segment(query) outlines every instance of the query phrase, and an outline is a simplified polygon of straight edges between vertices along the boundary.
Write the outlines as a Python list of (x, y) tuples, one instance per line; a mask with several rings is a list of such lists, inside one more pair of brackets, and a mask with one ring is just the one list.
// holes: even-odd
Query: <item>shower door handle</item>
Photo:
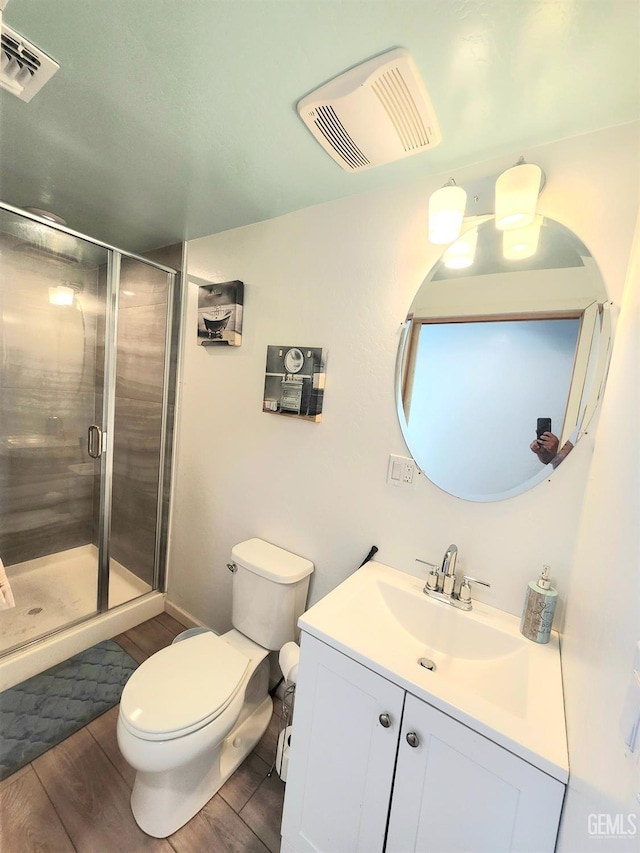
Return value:
[(87, 444), (87, 451), (89, 456), (95, 459), (100, 457), (102, 453), (102, 442), (103, 434), (101, 429), (98, 425), (94, 424), (88, 427)]

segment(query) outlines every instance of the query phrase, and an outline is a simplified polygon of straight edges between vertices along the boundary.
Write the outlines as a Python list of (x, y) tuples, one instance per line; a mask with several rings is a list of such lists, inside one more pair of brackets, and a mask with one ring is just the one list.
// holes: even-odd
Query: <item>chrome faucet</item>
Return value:
[(451, 595), (454, 591), (456, 576), (455, 572), (458, 553), (458, 549), (455, 544), (451, 544), (448, 548), (444, 555), (440, 571), (442, 578), (442, 590), (445, 595)]
[(417, 561), (430, 567), (423, 592), (431, 597), (460, 609), (468, 611), (472, 609), (471, 592), (470, 582), (479, 583), (484, 586), (490, 587), (489, 583), (464, 575), (456, 591), (457, 578), (456, 573), (456, 568), (458, 549), (455, 544), (451, 544), (447, 549), (443, 558), (441, 566), (416, 558)]

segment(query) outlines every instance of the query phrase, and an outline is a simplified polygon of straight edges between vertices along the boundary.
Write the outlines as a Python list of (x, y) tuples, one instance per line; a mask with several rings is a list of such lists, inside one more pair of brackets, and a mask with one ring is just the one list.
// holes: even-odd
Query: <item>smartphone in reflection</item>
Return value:
[(536, 435), (539, 440), (544, 432), (551, 432), (551, 418), (538, 418), (537, 420)]

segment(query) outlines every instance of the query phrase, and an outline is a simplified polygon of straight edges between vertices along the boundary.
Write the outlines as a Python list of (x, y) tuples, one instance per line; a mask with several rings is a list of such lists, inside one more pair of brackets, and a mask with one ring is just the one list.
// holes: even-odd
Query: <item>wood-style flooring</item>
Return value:
[[(275, 773), (267, 775), (274, 759), (277, 736), (280, 728), (279, 706), (276, 702), (276, 710), (264, 737), (237, 771), (194, 818), (167, 839), (154, 839), (139, 829), (130, 811), (129, 800), (135, 774), (119, 753), (116, 737), (117, 706), (0, 783), (0, 850), (4, 853), (153, 853), (227, 853), (276, 853), (280, 847), (280, 825), (285, 785)], [(170, 643), (185, 628), (165, 613), (115, 638), (126, 651), (139, 662)]]

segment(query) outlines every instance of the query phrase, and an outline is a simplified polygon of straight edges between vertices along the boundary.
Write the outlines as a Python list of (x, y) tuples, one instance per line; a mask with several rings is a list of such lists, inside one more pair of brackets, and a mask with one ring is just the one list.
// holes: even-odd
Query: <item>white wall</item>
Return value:
[[(544, 563), (550, 563), (562, 603), (568, 598), (563, 654), (571, 775), (559, 846), (561, 853), (636, 850), (637, 838), (599, 840), (589, 836), (588, 814), (627, 813), (634, 808), (631, 763), (625, 759), (618, 729), (622, 699), (631, 671), (634, 641), (640, 638), (638, 574), (639, 556), (638, 369), (638, 259), (627, 293), (599, 427), (594, 465), (592, 429), (549, 480), (517, 498), (493, 504), (474, 504), (452, 498), (421, 478), (412, 492), (385, 485), (388, 453), (406, 453), (394, 409), (394, 366), (401, 321), (438, 251), (426, 239), (427, 195), (444, 182), (441, 177), (296, 212), (288, 216), (189, 243), (189, 268), (193, 275), (216, 281), (239, 278), (246, 284), (244, 337), (241, 349), (206, 349), (196, 345), (196, 287), (189, 288), (169, 573), (169, 599), (202, 622), (222, 631), (230, 626), (230, 574), (225, 567), (233, 543), (257, 535), (309, 558), (317, 564), (310, 599), (316, 601), (355, 569), (373, 543), (380, 548), (378, 560), (419, 575), (415, 556), (439, 561), (450, 540), (458, 544), (465, 570), (493, 583), (490, 591), (478, 590), (479, 598), (519, 614), (526, 584)], [(545, 168), (548, 183), (540, 202), (541, 212), (571, 227), (591, 251), (600, 267), (616, 314), (621, 301), (638, 209), (638, 124), (550, 144), (525, 155)], [(322, 346), (329, 351), (324, 417), (319, 425), (261, 413), (267, 344)], [(521, 152), (510, 158), (456, 173), (458, 183), (507, 168)]]
[[(427, 199), (448, 175), (313, 207), (259, 224), (192, 241), (188, 247), (191, 273), (214, 282), (240, 278), (246, 286), (243, 344), (239, 349), (207, 349), (196, 345), (196, 287), (189, 288), (169, 579), (169, 598), (204, 623), (224, 631), (230, 624), (230, 575), (225, 566), (233, 543), (257, 535), (315, 561), (310, 601), (318, 600), (356, 568), (373, 543), (379, 547), (378, 560), (419, 575), (415, 557), (438, 561), (451, 541), (459, 546), (463, 569), (492, 583), (491, 591), (478, 590), (478, 597), (511, 612), (520, 613), (526, 584), (548, 562), (562, 600), (566, 596), (570, 563), (592, 451), (592, 436), (586, 436), (552, 477), (528, 493), (500, 503), (476, 504), (454, 499), (420, 477), (413, 491), (385, 485), (388, 453), (406, 453), (394, 408), (394, 368), (400, 325), (419, 285), (439, 252), (426, 239)], [(628, 125), (523, 152), (547, 172), (547, 186), (541, 198), (541, 212), (571, 227), (596, 257), (614, 304), (620, 301), (638, 203), (637, 125)], [(329, 351), (323, 421), (318, 425), (261, 412), (266, 347), (270, 344), (320, 346)], [(498, 172), (512, 164), (520, 153), (456, 173), (458, 183)]]
[[(620, 730), (621, 707), (632, 676), (634, 646), (640, 639), (640, 453), (639, 448), (640, 392), (640, 219), (629, 273), (595, 447), (568, 588), (568, 600), (562, 646), (564, 683), (571, 770), (571, 779), (564, 810), (559, 850), (563, 853), (586, 850), (601, 851), (638, 851), (640, 828), (640, 775), (639, 756), (626, 757)], [(607, 814), (615, 822), (617, 815), (622, 815), (620, 827), (631, 834), (609, 839), (589, 832), (607, 830)], [(627, 817), (631, 813), (637, 817), (634, 825)]]

